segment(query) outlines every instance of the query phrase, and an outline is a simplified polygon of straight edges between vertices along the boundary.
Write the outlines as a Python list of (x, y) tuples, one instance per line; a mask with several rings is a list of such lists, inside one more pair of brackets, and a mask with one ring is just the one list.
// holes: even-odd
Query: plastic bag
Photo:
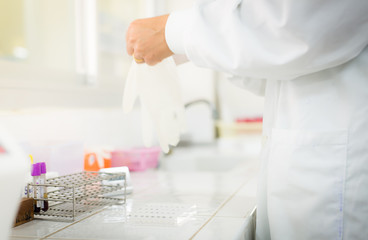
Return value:
[(131, 111), (136, 100), (139, 99), (141, 106), (141, 120), (143, 140), (145, 146), (150, 147), (152, 143), (153, 133), (153, 129), (156, 132), (161, 149), (166, 153), (169, 151), (169, 145), (176, 146), (180, 138), (180, 133), (185, 129), (184, 106), (182, 102), (178, 75), (176, 71), (176, 65), (171, 57), (164, 60), (160, 63), (154, 66), (149, 66), (145, 64), (138, 64), (133, 61), (128, 75), (124, 92), (123, 103), (123, 109), (126, 114)]

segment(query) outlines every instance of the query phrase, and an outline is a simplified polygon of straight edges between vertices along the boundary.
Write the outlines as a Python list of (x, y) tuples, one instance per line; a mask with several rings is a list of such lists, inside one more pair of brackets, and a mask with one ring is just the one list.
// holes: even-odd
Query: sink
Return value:
[(167, 171), (179, 171), (196, 172), (200, 171), (213, 172), (223, 172), (230, 171), (234, 169), (251, 158), (253, 158), (251, 154), (248, 154), (241, 151), (224, 151), (220, 148), (216, 142), (212, 144), (202, 145), (196, 145), (181, 147), (174, 148), (172, 153), (161, 158), (160, 163), (159, 169)]

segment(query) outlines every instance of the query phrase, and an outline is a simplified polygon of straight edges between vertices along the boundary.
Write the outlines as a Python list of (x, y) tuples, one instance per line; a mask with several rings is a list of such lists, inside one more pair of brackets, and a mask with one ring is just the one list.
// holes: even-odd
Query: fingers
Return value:
[(136, 57), (134, 53), (133, 56), (133, 57), (136, 63), (140, 64), (145, 62), (144, 58), (140, 57)]
[(133, 21), (129, 26), (127, 31), (126, 34), (126, 50), (128, 54), (128, 55), (133, 56), (134, 52), (134, 47), (136, 43), (135, 23)]
[(134, 51), (134, 47), (129, 45), (128, 47), (127, 45), (127, 53), (131, 56), (132, 56), (136, 63), (141, 64), (141, 63), (145, 63), (144, 57), (141, 56), (141, 54), (137, 53)]
[(134, 49), (131, 45), (127, 44), (126, 50), (127, 50), (128, 55), (132, 56), (134, 53)]
[(141, 64), (145, 62), (144, 59), (144, 58), (136, 49), (139, 41), (137, 40), (138, 38), (136, 28), (137, 23), (136, 25), (137, 20), (131, 23), (126, 34), (126, 47), (127, 53), (131, 56), (132, 56), (136, 63)]

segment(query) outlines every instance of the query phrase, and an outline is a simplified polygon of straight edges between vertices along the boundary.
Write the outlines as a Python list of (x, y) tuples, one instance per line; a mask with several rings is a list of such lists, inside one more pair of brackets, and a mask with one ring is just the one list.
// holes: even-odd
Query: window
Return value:
[(125, 33), (128, 25), (133, 19), (155, 13), (157, 7), (162, 6), (159, 0), (35, 0), (0, 0), (0, 109), (7, 109), (44, 106), (74, 106), (87, 107), (120, 106), (124, 80), (132, 59), (125, 53)]

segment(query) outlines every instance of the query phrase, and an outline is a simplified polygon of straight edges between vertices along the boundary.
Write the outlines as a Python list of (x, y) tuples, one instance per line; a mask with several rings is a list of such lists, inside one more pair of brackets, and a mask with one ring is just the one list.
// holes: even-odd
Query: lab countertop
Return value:
[[(131, 177), (134, 193), (127, 195), (127, 203), (122, 206), (111, 206), (90, 214), (84, 215), (73, 223), (37, 220), (13, 228), (11, 240), (50, 239), (99, 239), (148, 239), (152, 240), (193, 239), (248, 239), (252, 234), (255, 216), (254, 211), (256, 203), (256, 177), (258, 169), (258, 161), (254, 158), (249, 158), (237, 163), (230, 169), (223, 171), (208, 169), (192, 170), (194, 169), (172, 170), (163, 168), (141, 172), (132, 172)], [(161, 161), (170, 161), (170, 156)]]

